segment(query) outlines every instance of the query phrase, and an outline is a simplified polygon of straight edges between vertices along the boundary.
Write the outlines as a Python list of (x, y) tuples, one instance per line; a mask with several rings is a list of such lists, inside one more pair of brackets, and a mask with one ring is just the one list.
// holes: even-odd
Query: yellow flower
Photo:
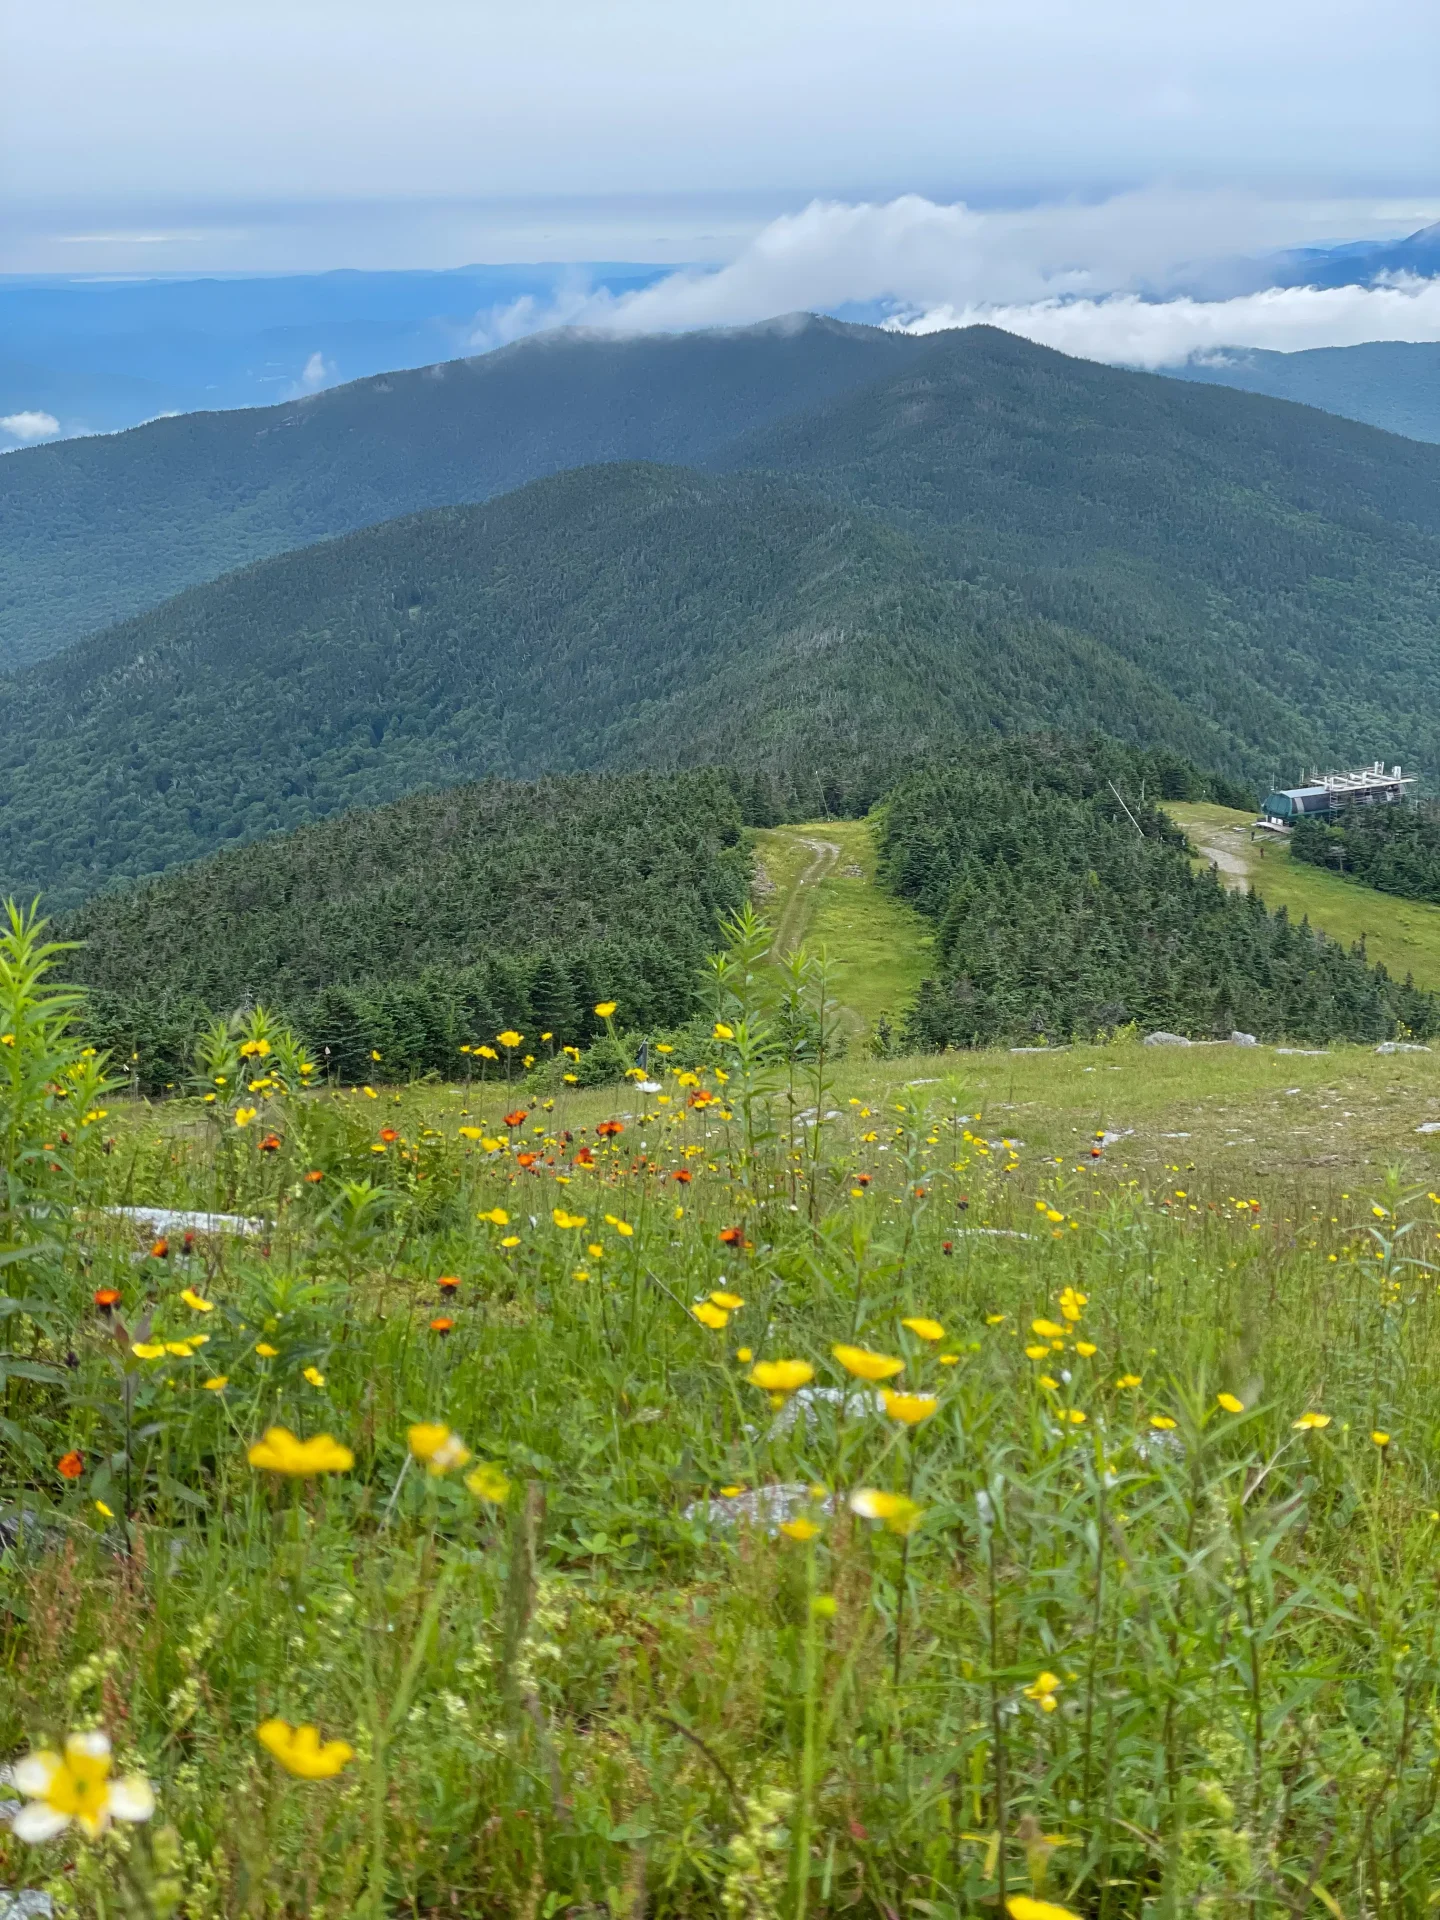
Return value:
[(1372, 1442), (1379, 1448), (1383, 1449), (1389, 1446), (1391, 1439), (1389, 1433), (1379, 1430), (1373, 1430), (1371, 1436)]
[(897, 1392), (882, 1388), (882, 1399), (888, 1416), (908, 1426), (915, 1426), (930, 1418), (937, 1410), (938, 1403), (934, 1395)]
[(716, 1021), (713, 1028), (713, 1037), (723, 1040), (733, 1040), (734, 1036), (733, 1029), (725, 1023)]
[(1098, 1350), (1094, 1343), (1086, 1341), (1076, 1341), (1075, 1352), (1082, 1357), (1093, 1357)]
[(409, 1427), (408, 1440), (412, 1455), (426, 1465), (428, 1474), (438, 1477), (455, 1468), (465, 1465), (471, 1458), (470, 1452), (458, 1435), (441, 1423), (418, 1423)]
[(134, 1356), (143, 1360), (152, 1360), (162, 1358), (166, 1350), (163, 1343), (136, 1343), (131, 1346), (131, 1351)]
[(204, 1390), (219, 1392), (224, 1390), (228, 1385), (228, 1376), (217, 1375), (207, 1380), (203, 1384)]
[(565, 1230), (579, 1229), (586, 1224), (587, 1216), (568, 1213), (564, 1208), (554, 1208), (552, 1212), (552, 1218), (556, 1226)]
[(721, 1291), (712, 1291), (709, 1298), (716, 1306), (729, 1311), (736, 1311), (744, 1307), (745, 1302), (742, 1297), (729, 1292)]
[(1086, 1422), (1087, 1416), (1083, 1410), (1077, 1409), (1061, 1410), (1058, 1417), (1062, 1420), (1077, 1426)]
[(605, 1222), (623, 1237), (632, 1237), (634, 1233), (634, 1228), (632, 1224), (612, 1214), (605, 1214)]
[(497, 1465), (481, 1462), (466, 1477), (464, 1484), (474, 1496), (490, 1504), (504, 1504), (510, 1489), (510, 1482)]
[(186, 1342), (165, 1342), (164, 1351), (175, 1357), (184, 1358), (192, 1357), (192, 1349)]
[(1141, 1376), (1130, 1374), (1126, 1374), (1119, 1377), (1116, 1383), (1117, 1387), (1124, 1389), (1129, 1389), (1137, 1387), (1141, 1384)]
[(303, 1377), (313, 1386), (319, 1389), (325, 1386), (325, 1376), (312, 1364), (304, 1369)]
[(1056, 1675), (1048, 1671), (1042, 1671), (1032, 1685), (1023, 1690), (1025, 1697), (1037, 1703), (1045, 1713), (1053, 1712), (1057, 1705), (1057, 1693), (1061, 1683)]
[(375, 1089), (371, 1086), (367, 1084), (360, 1089), (363, 1096), (373, 1099), (378, 1099), (378, 1095)]
[(243, 1127), (247, 1125), (256, 1117), (257, 1109), (253, 1107), (242, 1107), (236, 1109), (234, 1116), (234, 1124), (238, 1127)]
[(603, 1001), (595, 1005), (594, 1010), (596, 1016), (605, 1019), (612, 1017), (616, 1011), (618, 1003), (614, 1001)]
[(904, 1369), (904, 1360), (876, 1353), (858, 1346), (837, 1344), (832, 1347), (832, 1353), (846, 1371), (857, 1377), (873, 1382), (892, 1378)]
[(749, 1377), (750, 1383), (771, 1393), (784, 1394), (793, 1392), (813, 1380), (814, 1368), (810, 1363), (799, 1360), (781, 1360), (777, 1361), (762, 1361), (755, 1364)]
[(293, 1728), (281, 1719), (270, 1719), (257, 1728), (257, 1739), (288, 1773), (306, 1780), (328, 1779), (337, 1776), (354, 1756), (354, 1751), (346, 1742), (338, 1740), (321, 1742), (317, 1728), (311, 1724)]
[(519, 1236), (514, 1234), (503, 1237), (499, 1244), (504, 1248), (512, 1248), (520, 1244), (520, 1240)]
[(519, 1047), (523, 1039), (523, 1035), (513, 1029), (506, 1029), (495, 1036), (500, 1045), (512, 1050)]
[[(460, 1137), (472, 1140), (482, 1139), (483, 1129), (475, 1126), (462, 1126), (457, 1130)], [(483, 1214), (476, 1217), (483, 1218), (489, 1217)]]
[(1331, 1422), (1332, 1416), (1311, 1411), (1307, 1411), (1292, 1424), (1292, 1430), (1307, 1431), (1325, 1429)]
[(207, 1300), (200, 1296), (194, 1289), (188, 1287), (182, 1291), (180, 1297), (183, 1302), (194, 1310), (203, 1313), (208, 1313), (214, 1310), (214, 1303)]
[(1057, 1904), (1021, 1894), (1007, 1897), (1006, 1906), (1012, 1920), (1079, 1920), (1074, 1912)]
[(1047, 1374), (1038, 1376), (1038, 1383), (1042, 1388), (1052, 1391), (1058, 1390), (1059, 1383), (1051, 1376)]
[(815, 1522), (802, 1515), (792, 1520), (779, 1523), (779, 1530), (791, 1538), (801, 1542), (807, 1542), (817, 1537), (821, 1530)]
[(1048, 1340), (1064, 1337), (1066, 1331), (1065, 1327), (1047, 1319), (1037, 1319), (1032, 1322), (1032, 1332)]
[(154, 1796), (147, 1782), (138, 1774), (111, 1780), (111, 1744), (103, 1730), (69, 1734), (62, 1755), (43, 1748), (27, 1754), (10, 1769), (9, 1781), (28, 1802), (11, 1819), (10, 1830), (16, 1838), (31, 1844), (39, 1844), (58, 1836), (73, 1820), (90, 1839), (98, 1838), (115, 1819), (136, 1823), (148, 1820), (154, 1811)]
[(953, 1366), (959, 1363), (960, 1356), (955, 1353), (944, 1353), (938, 1356), (940, 1366)]
[(498, 1226), (507, 1226), (510, 1222), (510, 1216), (504, 1208), (497, 1206), (486, 1212), (480, 1213), (477, 1218), (491, 1223)]
[(728, 1323), (729, 1313), (707, 1300), (691, 1306), (690, 1313), (701, 1324), (713, 1330), (723, 1329)]
[(254, 1352), (259, 1356), (266, 1359), (278, 1357), (278, 1350), (268, 1342), (262, 1341), (255, 1345)]
[(1217, 1395), (1217, 1403), (1224, 1410), (1232, 1414), (1238, 1414), (1245, 1411), (1244, 1403), (1236, 1396), (1227, 1392), (1223, 1392)]
[(1045, 1359), (1051, 1350), (1048, 1344), (1031, 1344), (1024, 1349), (1026, 1357), (1033, 1360)]
[(353, 1453), (326, 1433), (302, 1442), (286, 1428), (275, 1426), (267, 1429), (261, 1441), (251, 1446), (248, 1453), (249, 1463), (260, 1469), (298, 1478), (314, 1476), (323, 1473), (348, 1471), (353, 1465)]
[(737, 1349), (736, 1354), (737, 1361), (748, 1365), (753, 1360), (753, 1350), (748, 1347), (742, 1347)]
[(986, 1324), (990, 1326), (1002, 1325), (1007, 1317), (1005, 1314), (991, 1314), (986, 1316)]
[(496, 1152), (502, 1149), (503, 1143), (497, 1138), (487, 1136), (481, 1139), (482, 1149), (487, 1152)]
[(109, 1519), (115, 1518), (113, 1512), (104, 1501), (98, 1499), (94, 1501), (95, 1510), (104, 1518)]
[(940, 1341), (944, 1336), (944, 1328), (940, 1323), (932, 1319), (921, 1317), (911, 1317), (903, 1320), (902, 1325), (920, 1338), (929, 1342)]
[(889, 1531), (902, 1535), (910, 1533), (918, 1523), (923, 1514), (923, 1509), (906, 1495), (873, 1489), (859, 1489), (850, 1496), (849, 1504), (851, 1511), (864, 1518), (882, 1521)]
[(1171, 1417), (1157, 1414), (1150, 1417), (1149, 1423), (1152, 1428), (1164, 1432), (1174, 1430), (1178, 1423)]

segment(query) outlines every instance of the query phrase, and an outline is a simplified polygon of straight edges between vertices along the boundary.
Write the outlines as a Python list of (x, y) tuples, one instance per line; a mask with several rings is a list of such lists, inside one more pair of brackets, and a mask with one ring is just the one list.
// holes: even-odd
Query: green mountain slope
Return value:
[(1232, 348), (1210, 353), (1182, 367), (1165, 370), (1168, 377), (1220, 385), (1298, 402), (1420, 440), (1440, 443), (1440, 343), (1385, 341), (1287, 352)]
[(901, 374), (744, 438), (713, 460), (722, 466), (775, 468), (890, 519), (941, 551), (960, 576), (1013, 588), (1030, 610), (1096, 636), (1217, 729), (1207, 763), (1234, 765), (1222, 734), (1235, 730), (1253, 744), (1250, 769), (1331, 756), (1440, 760), (1440, 450), (1299, 407), (1074, 360), (989, 328), (931, 336), (927, 359)]
[(344, 809), (481, 776), (728, 761), (780, 774), (796, 767), (855, 775), (964, 733), (1072, 722), (1199, 748), (1211, 737), (1164, 688), (1094, 640), (1034, 619), (1009, 598), (951, 579), (907, 533), (766, 476), (705, 477), (679, 469), (629, 466), (566, 473), (479, 507), (435, 511), (282, 557), (191, 592), (0, 687), (0, 889), (44, 889), (53, 904)]
[(0, 461), (0, 667), (33, 661), (201, 581), (301, 545), (429, 507), (482, 500), (549, 473), (600, 461), (643, 459), (689, 462), (746, 429), (878, 376), (915, 355), (916, 344), (900, 336), (803, 317), (744, 330), (627, 340), (571, 332), (542, 336), (478, 358), (376, 377), (273, 408), (182, 415), (111, 436), (68, 441), (14, 453)]
[(682, 1022), (700, 1004), (704, 957), (715, 945), (718, 920), (743, 903), (750, 878), (735, 782), (714, 771), (465, 786), (345, 816), (190, 866), (154, 883), (98, 898), (58, 923), (59, 935), (82, 943), (67, 970), (91, 990), (90, 1034), (126, 1059), (137, 1053), (145, 1081), (161, 1084), (184, 1073), (194, 1038), (210, 1017), (259, 1000), (293, 1018), (345, 1079), (372, 1078), (371, 1048), (382, 1054), (386, 1075), (461, 1071), (460, 1048), (516, 1026), (536, 1055), (596, 1036), (595, 1003), (614, 998), (626, 1030)]

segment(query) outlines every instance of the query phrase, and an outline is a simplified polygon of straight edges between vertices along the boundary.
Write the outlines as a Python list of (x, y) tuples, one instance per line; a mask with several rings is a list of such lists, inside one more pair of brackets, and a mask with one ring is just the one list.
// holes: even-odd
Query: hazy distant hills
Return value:
[(184, 414), (114, 436), (48, 444), (0, 458), (0, 666), (35, 660), (192, 585), (261, 558), (426, 507), (477, 501), (551, 472), (604, 460), (696, 461), (737, 434), (847, 388), (868, 383), (920, 352), (919, 343), (878, 330), (804, 319), (749, 330), (630, 340), (571, 334), (542, 335), (485, 356), (367, 379), (274, 408)]
[[(1389, 756), (1440, 767), (1440, 450), (1266, 398), (1082, 363), (987, 328), (910, 340), (822, 325), (654, 343), (547, 342), (511, 356), (533, 388), (552, 458), (600, 427), (623, 440), (638, 396), (676, 465), (610, 465), (557, 474), (478, 506), (429, 511), (274, 558), (190, 591), (0, 686), (0, 889), (46, 886), (63, 899), (353, 806), (482, 775), (726, 760), (766, 768), (898, 758), (961, 733), (1090, 724), (1260, 781), (1313, 757)], [(437, 395), (472, 394), (470, 370), (383, 393), (360, 389), (419, 481), (430, 427), (452, 472), (474, 471)], [(344, 437), (351, 391), (308, 443), (309, 424), (269, 429), (310, 454), (291, 500), (345, 507), (339, 477), (361, 469), (383, 492), (385, 441)], [(517, 401), (493, 458), (537, 458)], [(770, 412), (770, 424), (722, 438), (725, 423)]]
[(1440, 443), (1440, 343), (1379, 342), (1285, 353), (1234, 347), (1197, 358), (1183, 367), (1165, 370), (1176, 378), (1217, 384), (1299, 402), (1420, 440)]

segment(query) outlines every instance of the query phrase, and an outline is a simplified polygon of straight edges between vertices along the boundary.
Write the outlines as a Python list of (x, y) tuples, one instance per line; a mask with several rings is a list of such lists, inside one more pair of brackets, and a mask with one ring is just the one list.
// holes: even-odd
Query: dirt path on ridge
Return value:
[(775, 932), (774, 951), (781, 956), (792, 952), (803, 935), (805, 923), (809, 919), (810, 902), (804, 890), (815, 886), (837, 867), (843, 849), (835, 842), (797, 834), (795, 843), (811, 849), (814, 856), (800, 875), (785, 905)]

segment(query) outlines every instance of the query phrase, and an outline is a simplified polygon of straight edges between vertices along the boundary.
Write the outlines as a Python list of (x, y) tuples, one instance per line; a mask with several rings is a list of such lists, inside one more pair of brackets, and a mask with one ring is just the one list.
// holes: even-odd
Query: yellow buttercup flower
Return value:
[(1026, 1357), (1033, 1360), (1047, 1358), (1051, 1350), (1048, 1344), (1033, 1344), (1027, 1346), (1024, 1350)]
[(779, 1523), (779, 1531), (800, 1542), (807, 1542), (817, 1537), (821, 1530), (815, 1522), (802, 1515), (792, 1520)]
[(115, 1819), (137, 1824), (150, 1818), (154, 1810), (154, 1796), (148, 1783), (138, 1774), (111, 1780), (112, 1752), (108, 1736), (101, 1730), (69, 1734), (62, 1755), (47, 1749), (33, 1750), (14, 1765), (9, 1774), (10, 1783), (28, 1802), (11, 1818), (10, 1831), (18, 1839), (34, 1845), (56, 1838), (73, 1820), (91, 1840), (98, 1838)]
[(278, 1350), (268, 1342), (262, 1341), (255, 1345), (254, 1352), (259, 1356), (266, 1359), (278, 1357)]
[(605, 1214), (605, 1222), (623, 1237), (632, 1237), (635, 1231), (632, 1224), (612, 1214)]
[(832, 1345), (832, 1354), (845, 1370), (856, 1377), (875, 1382), (891, 1378), (902, 1371), (905, 1363), (902, 1359), (873, 1352), (861, 1347), (844, 1344)]
[(1232, 1414), (1238, 1414), (1245, 1411), (1244, 1403), (1236, 1396), (1227, 1392), (1223, 1392), (1217, 1395), (1217, 1404), (1224, 1410)]
[(293, 1727), (281, 1719), (270, 1719), (257, 1727), (257, 1739), (286, 1771), (299, 1778), (313, 1781), (336, 1777), (354, 1757), (354, 1751), (346, 1742), (338, 1740), (321, 1742), (317, 1728), (311, 1724)]
[(428, 1474), (438, 1477), (455, 1468), (465, 1465), (471, 1458), (470, 1452), (458, 1435), (442, 1423), (418, 1423), (409, 1427), (408, 1440), (411, 1453), (426, 1465)]
[(905, 1495), (873, 1489), (859, 1489), (850, 1496), (849, 1505), (852, 1511), (861, 1517), (882, 1521), (888, 1531), (902, 1535), (912, 1532), (923, 1515), (923, 1509), (912, 1499)]
[(497, 1206), (486, 1212), (480, 1213), (477, 1218), (498, 1226), (507, 1226), (510, 1222), (510, 1216), (504, 1208)]
[(1006, 1904), (1011, 1920), (1078, 1920), (1078, 1916), (1071, 1910), (1057, 1904), (1032, 1897), (1028, 1895), (1007, 1896)]
[(1058, 1676), (1048, 1671), (1042, 1671), (1031, 1685), (1023, 1690), (1026, 1697), (1039, 1705), (1044, 1712), (1049, 1713), (1054, 1711), (1058, 1703), (1056, 1697), (1061, 1683)]
[(183, 1302), (194, 1310), (201, 1313), (208, 1313), (214, 1310), (214, 1303), (203, 1298), (193, 1289), (188, 1287), (182, 1291), (180, 1297)]
[(520, 1245), (520, 1236), (511, 1234), (504, 1237), (500, 1242), (501, 1247), (509, 1249)]
[(146, 1342), (132, 1344), (130, 1351), (134, 1356), (143, 1360), (155, 1360), (163, 1357), (166, 1350), (164, 1343)]
[(257, 1108), (241, 1106), (236, 1109), (234, 1116), (234, 1124), (238, 1127), (246, 1127), (256, 1116)]
[(481, 1462), (465, 1478), (465, 1486), (476, 1497), (490, 1504), (503, 1504), (509, 1493), (511, 1483), (500, 1468), (492, 1463)]
[(715, 1305), (729, 1312), (739, 1310), (746, 1304), (742, 1297), (729, 1292), (721, 1291), (712, 1291), (708, 1298)]
[(587, 1216), (570, 1213), (564, 1209), (558, 1207), (552, 1210), (552, 1218), (556, 1226), (564, 1230), (578, 1229), (586, 1224)]
[(204, 1390), (219, 1392), (224, 1390), (229, 1384), (228, 1376), (218, 1375), (206, 1380), (203, 1384)]
[(713, 1037), (723, 1040), (734, 1040), (734, 1030), (725, 1023), (716, 1021), (713, 1028)]
[(614, 1001), (603, 1001), (595, 1005), (594, 1010), (596, 1016), (605, 1019), (612, 1017), (616, 1011), (618, 1003)]
[(1165, 1432), (1174, 1430), (1178, 1424), (1173, 1417), (1157, 1414), (1150, 1417), (1149, 1425), (1158, 1431)]
[(102, 1500), (96, 1499), (94, 1502), (95, 1509), (103, 1518), (110, 1519), (114, 1518), (113, 1510)]
[(1116, 1384), (1120, 1389), (1132, 1389), (1139, 1386), (1142, 1382), (1141, 1376), (1126, 1373), (1118, 1378)]
[(1032, 1331), (1046, 1339), (1062, 1338), (1066, 1332), (1065, 1327), (1047, 1319), (1037, 1319), (1032, 1322)]
[(1380, 1430), (1373, 1430), (1371, 1436), (1372, 1442), (1379, 1448), (1383, 1450), (1391, 1444), (1391, 1436), (1387, 1432)]
[(889, 1417), (907, 1426), (915, 1426), (932, 1417), (939, 1407), (935, 1395), (898, 1392), (885, 1388), (881, 1395), (886, 1412)]
[(318, 1389), (325, 1387), (325, 1376), (312, 1364), (304, 1369), (303, 1376), (310, 1384)]
[(1311, 1411), (1307, 1411), (1292, 1424), (1292, 1429), (1298, 1431), (1311, 1431), (1325, 1429), (1331, 1422), (1332, 1416)]
[(814, 1379), (814, 1368), (810, 1363), (799, 1360), (757, 1361), (748, 1377), (752, 1385), (774, 1394), (784, 1395), (796, 1391)]
[(1086, 1358), (1093, 1357), (1098, 1350), (1094, 1343), (1086, 1341), (1076, 1341), (1075, 1350), (1078, 1355)]
[(901, 1324), (920, 1338), (930, 1342), (935, 1342), (944, 1338), (944, 1328), (940, 1323), (932, 1319), (923, 1317), (911, 1317), (903, 1320)]
[(690, 1313), (699, 1323), (713, 1330), (721, 1330), (728, 1324), (729, 1313), (707, 1300), (690, 1306)]
[(348, 1471), (353, 1465), (353, 1453), (326, 1433), (302, 1441), (285, 1427), (273, 1426), (248, 1450), (248, 1460), (257, 1468), (297, 1478), (310, 1477), (324, 1473)]
[(512, 1029), (507, 1029), (496, 1035), (497, 1042), (508, 1049), (512, 1050), (521, 1046), (523, 1035)]

